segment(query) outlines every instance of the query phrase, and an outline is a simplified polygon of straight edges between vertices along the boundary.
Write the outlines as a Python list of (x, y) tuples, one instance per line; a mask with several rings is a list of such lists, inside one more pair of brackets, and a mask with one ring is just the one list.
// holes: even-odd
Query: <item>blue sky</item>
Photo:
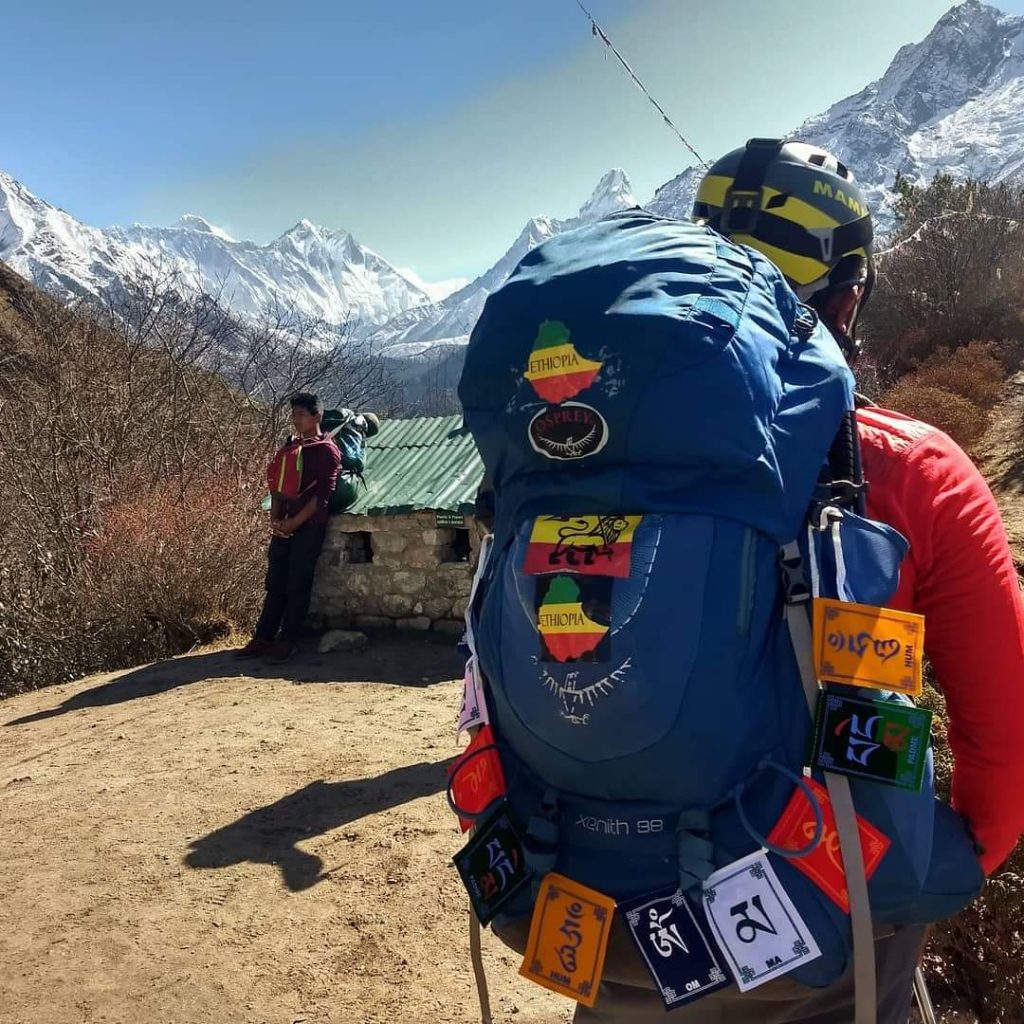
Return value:
[[(89, 224), (169, 223), (185, 212), (199, 213), (238, 236), (267, 242), (302, 218), (349, 231), (392, 261), (433, 279), (478, 273), (501, 254), (531, 215), (570, 216), (610, 166), (625, 168), (641, 201), (690, 162), (687, 153), (595, 39), (574, 0), (291, 0), (181, 0), (159, 7), (132, 0), (36, 0), (4, 10), (4, 52), (0, 88), (0, 165), (37, 193)], [(880, 75), (900, 45), (923, 38), (950, 0), (862, 0), (838, 9), (807, 0), (589, 0), (591, 10), (697, 148), (710, 157), (752, 136), (784, 132)], [(1024, 0), (1003, 0), (1002, 9), (1024, 14)]]

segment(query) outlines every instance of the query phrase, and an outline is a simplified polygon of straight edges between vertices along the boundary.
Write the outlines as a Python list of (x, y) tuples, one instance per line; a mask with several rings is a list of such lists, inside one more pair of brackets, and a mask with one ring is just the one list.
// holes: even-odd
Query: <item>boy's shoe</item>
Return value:
[(277, 663), (281, 663), (289, 660), (294, 653), (295, 649), (295, 645), (291, 641), (285, 640), (277, 640), (271, 645), (266, 654), (268, 660)]
[(253, 637), (245, 646), (235, 651), (233, 655), (237, 658), (247, 658), (258, 657), (266, 654), (275, 646), (273, 642), (261, 638)]

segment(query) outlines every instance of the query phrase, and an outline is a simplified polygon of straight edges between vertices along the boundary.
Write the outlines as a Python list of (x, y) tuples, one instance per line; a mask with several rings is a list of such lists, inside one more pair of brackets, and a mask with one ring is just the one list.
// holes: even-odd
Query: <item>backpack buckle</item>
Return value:
[(725, 197), (720, 220), (720, 230), (722, 234), (752, 234), (760, 218), (763, 189), (752, 190), (729, 189)]

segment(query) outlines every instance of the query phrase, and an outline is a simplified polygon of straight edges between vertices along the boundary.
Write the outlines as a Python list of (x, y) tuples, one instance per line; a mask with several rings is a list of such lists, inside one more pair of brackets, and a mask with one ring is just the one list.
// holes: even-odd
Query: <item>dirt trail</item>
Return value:
[[(445, 764), (457, 751), (452, 728), (461, 690), (460, 661), (454, 647), (404, 635), (375, 643), (365, 655), (307, 655), (282, 670), (256, 670), (222, 652), (203, 653), (21, 696), (0, 704), (0, 1024), (207, 1024), (321, 1024), (325, 1022), (471, 1022), (479, 1020), (469, 964), (464, 893), (449, 859), (462, 843), (443, 795)], [(517, 977), (518, 962), (487, 933), (484, 941), (497, 1023), (558, 1024), (569, 1019), (569, 1003)]]
[(1024, 372), (1016, 374), (1008, 383), (1006, 395), (994, 411), (985, 435), (977, 449), (976, 455), (978, 463), (997, 496), (1019, 571), (1024, 573)]

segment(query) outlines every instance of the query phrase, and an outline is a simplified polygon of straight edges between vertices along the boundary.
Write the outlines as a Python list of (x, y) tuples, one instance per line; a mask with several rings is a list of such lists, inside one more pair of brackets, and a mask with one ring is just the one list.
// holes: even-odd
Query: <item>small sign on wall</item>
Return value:
[(464, 517), (461, 513), (444, 510), (437, 510), (435, 513), (435, 524), (437, 528), (455, 528), (460, 529), (465, 528), (465, 521)]

